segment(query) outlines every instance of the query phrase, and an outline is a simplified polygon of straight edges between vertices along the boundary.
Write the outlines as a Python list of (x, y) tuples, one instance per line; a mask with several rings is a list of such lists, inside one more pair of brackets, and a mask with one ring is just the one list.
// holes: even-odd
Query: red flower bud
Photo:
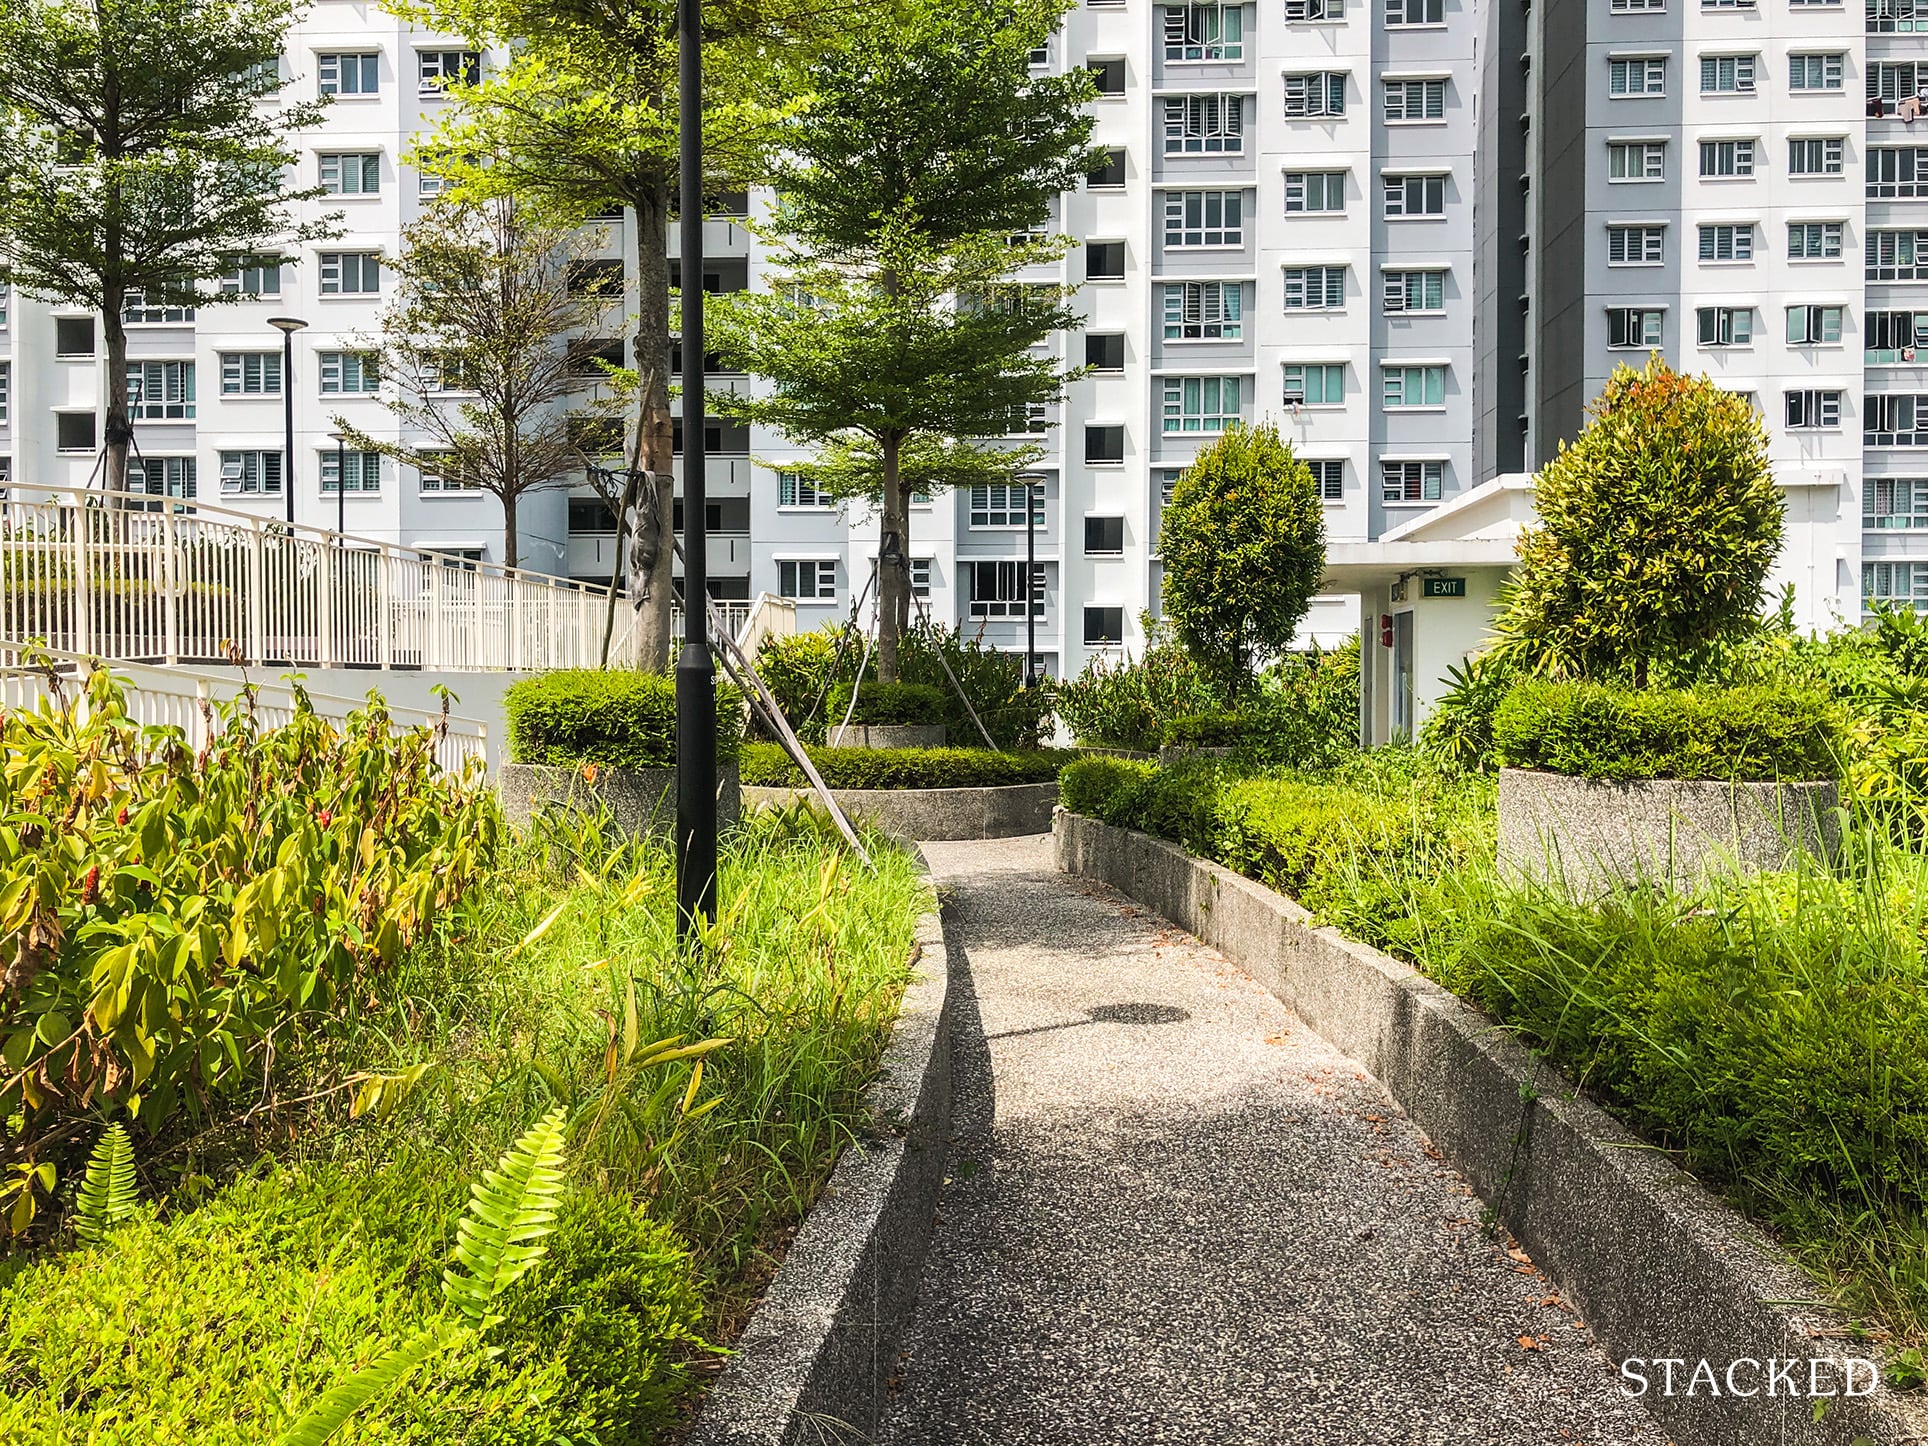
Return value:
[(116, 821), (117, 825), (124, 826), (128, 823), (129, 816), (127, 808), (123, 806), (118, 812), (116, 816)]
[(82, 896), (82, 904), (92, 904), (97, 900), (99, 892), (100, 869), (97, 864), (90, 868), (83, 881)]
[(324, 829), (330, 826), (333, 816), (331, 811), (326, 808), (321, 808), (316, 815), (319, 826)]

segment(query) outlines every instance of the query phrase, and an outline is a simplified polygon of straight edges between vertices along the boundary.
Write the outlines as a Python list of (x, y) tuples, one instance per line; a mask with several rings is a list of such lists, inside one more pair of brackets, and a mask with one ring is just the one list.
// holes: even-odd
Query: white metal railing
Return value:
[[(152, 666), (117, 662), (110, 664), (125, 693), (129, 716), (142, 725), (174, 727), (182, 731), (191, 747), (198, 749), (209, 740), (210, 703), (236, 698), (246, 685), (243, 679), (196, 676)], [(488, 726), (478, 719), (403, 709), (389, 705), (394, 728), (443, 725), (436, 746), (437, 763), (446, 770), (461, 771), (472, 759), (487, 766)], [(54, 703), (54, 685), (46, 667), (0, 666), (0, 707), (9, 710), (34, 709)], [(294, 688), (285, 681), (256, 684), (255, 715), (265, 727), (279, 727), (292, 721), (296, 708)], [(83, 715), (87, 706), (85, 680), (93, 660), (62, 653), (44, 653), (60, 677), (60, 690), (68, 702), (78, 699)], [(338, 724), (367, 701), (304, 688), (314, 713)]]
[[(447, 670), (538, 670), (599, 664), (609, 588), (296, 525), (191, 501), (77, 488), (16, 485), (0, 505), (0, 662), (19, 662), (17, 645), (37, 641), (54, 650), (115, 661)], [(612, 666), (634, 661), (632, 629), (611, 649)]]
[[(714, 603), (716, 613), (720, 615), (722, 623), (729, 636), (739, 638), (755, 606), (751, 601), (731, 600)], [(671, 637), (679, 643), (684, 640), (684, 613), (680, 602), (672, 603)]]

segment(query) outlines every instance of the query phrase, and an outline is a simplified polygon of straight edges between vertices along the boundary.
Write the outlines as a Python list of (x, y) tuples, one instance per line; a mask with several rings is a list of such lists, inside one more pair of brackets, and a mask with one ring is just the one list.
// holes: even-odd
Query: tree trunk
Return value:
[(900, 438), (886, 436), (881, 440), (882, 486), (882, 513), (878, 562), (878, 679), (886, 684), (899, 682), (899, 642), (901, 637), (903, 600), (898, 594), (908, 594), (908, 571), (894, 559), (904, 557), (906, 509), (899, 485)]
[(519, 566), (518, 513), (519, 507), (519, 496), (511, 491), (502, 498), (504, 517), (504, 549), (503, 564), (506, 568), (513, 569)]
[[(671, 354), (667, 254), (668, 182), (661, 182), (648, 188), (646, 204), (636, 206), (636, 270), (638, 281), (638, 318), (634, 360), (639, 375), (636, 453), (641, 465), (658, 478), (655, 487), (638, 498), (638, 510), (654, 512), (656, 551), (646, 571), (647, 598), (638, 621), (640, 667), (658, 672), (668, 667), (671, 654), (671, 606), (673, 598), (673, 429), (668, 388)], [(695, 600), (695, 617), (701, 618), (702, 600)], [(637, 540), (643, 540), (643, 528), (637, 527)]]
[(127, 339), (123, 317), (124, 293), (110, 287), (104, 301), (103, 327), (106, 355), (105, 402), (102, 439), (104, 445), (105, 467), (102, 484), (105, 489), (117, 492), (126, 491), (130, 444), (132, 440), (127, 381)]

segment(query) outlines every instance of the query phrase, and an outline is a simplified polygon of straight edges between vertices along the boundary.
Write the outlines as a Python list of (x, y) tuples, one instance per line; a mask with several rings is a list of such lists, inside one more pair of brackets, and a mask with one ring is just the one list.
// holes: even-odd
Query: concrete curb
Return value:
[(812, 1208), (687, 1438), (686, 1446), (844, 1446), (873, 1440), (885, 1404), (899, 1340), (910, 1319), (944, 1177), (952, 1108), (949, 955), (939, 912), (934, 908), (918, 920), (913, 958), (917, 971), (907, 990), (867, 1104), (889, 1131), (848, 1147), (820, 1199)]
[[(1311, 923), (1310, 916), (1291, 900), (1169, 843), (1060, 809), (1053, 823), (1060, 869), (1112, 885), (1227, 954), (1318, 1032), (1373, 1073), (1459, 1169), (1536, 1262), (1575, 1303), (1614, 1361), (1680, 1359), (1683, 1378), (1702, 1359), (1723, 1373), (1731, 1361), (1797, 1359), (1804, 1387), (1810, 1361), (1865, 1354), (1834, 1336), (1846, 1323), (1825, 1310), (1787, 1308), (1812, 1296), (1815, 1287), (1740, 1217), (1594, 1105), (1498, 1026), (1401, 962)], [(1883, 1389), (1870, 1398), (1837, 1398), (1819, 1424), (1806, 1397), (1659, 1394), (1659, 1367), (1643, 1402), (1665, 1430), (1691, 1446), (1849, 1446), (1863, 1436), (1878, 1446), (1928, 1441), (1928, 1411)], [(1739, 1386), (1759, 1383), (1742, 1367)]]
[[(944, 841), (991, 839), (1049, 832), (1059, 784), (1054, 780), (1048, 782), (972, 788), (904, 789), (832, 789), (833, 795), (848, 816), (905, 840)], [(740, 790), (745, 811), (771, 806), (786, 807), (817, 798), (811, 789), (745, 785)]]

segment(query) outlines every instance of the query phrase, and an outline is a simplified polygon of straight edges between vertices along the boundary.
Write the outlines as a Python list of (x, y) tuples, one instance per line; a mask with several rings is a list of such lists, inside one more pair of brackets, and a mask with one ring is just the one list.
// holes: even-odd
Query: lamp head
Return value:
[(303, 320), (290, 317), (273, 317), (268, 319), (268, 324), (286, 335), (290, 335), (304, 328), (309, 324)]

